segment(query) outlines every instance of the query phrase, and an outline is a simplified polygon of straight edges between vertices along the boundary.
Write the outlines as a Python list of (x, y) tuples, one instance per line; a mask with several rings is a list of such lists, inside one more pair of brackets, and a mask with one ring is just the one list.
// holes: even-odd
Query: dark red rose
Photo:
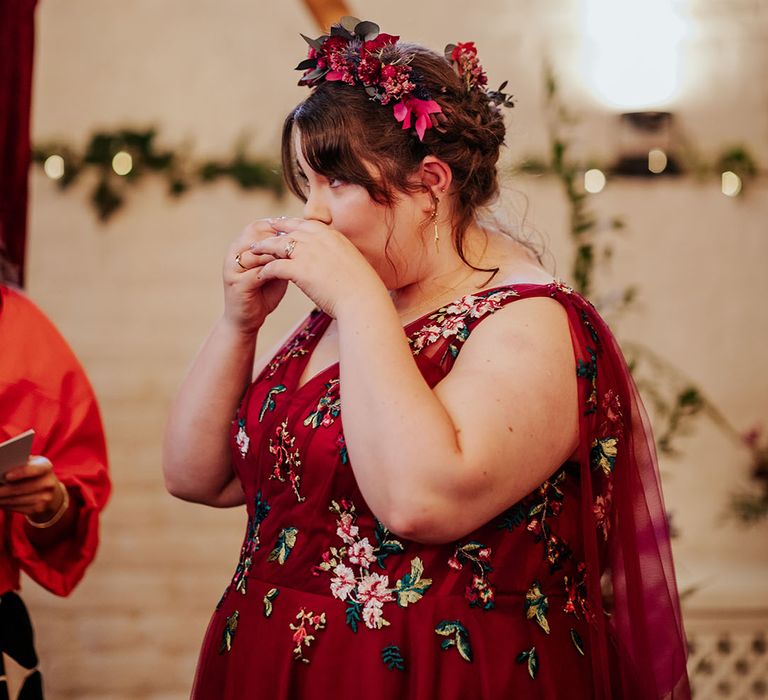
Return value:
[(394, 44), (398, 41), (400, 37), (387, 34), (379, 34), (375, 39), (365, 42), (363, 48), (363, 53), (375, 53), (385, 46)]

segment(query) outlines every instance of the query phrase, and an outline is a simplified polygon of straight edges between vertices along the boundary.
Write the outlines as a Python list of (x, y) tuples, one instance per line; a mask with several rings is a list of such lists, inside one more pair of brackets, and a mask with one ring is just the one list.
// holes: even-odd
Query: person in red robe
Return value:
[[(42, 679), (38, 670), (31, 625), (23, 603), (18, 595), (21, 571), (55, 595), (68, 596), (81, 579), (97, 551), (99, 514), (105, 505), (110, 492), (105, 441), (100, 415), (92, 387), (72, 350), (48, 318), (20, 291), (0, 284), (0, 340), (3, 350), (0, 354), (0, 443), (31, 428), (36, 430), (28, 462), (5, 473), (0, 488), (0, 639), (3, 645), (0, 664), (9, 658), (23, 669), (19, 696), (34, 698), (42, 697)], [(0, 698), (6, 697), (5, 667), (0, 668)]]

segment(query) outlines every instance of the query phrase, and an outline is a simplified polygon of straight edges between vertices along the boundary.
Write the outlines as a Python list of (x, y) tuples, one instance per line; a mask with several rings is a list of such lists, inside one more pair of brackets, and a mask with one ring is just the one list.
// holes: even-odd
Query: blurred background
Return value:
[[(69, 599), (56, 599), (25, 579), (24, 591), (35, 625), (50, 700), (175, 700), (187, 697), (206, 622), (236, 565), (245, 522), (244, 510), (216, 510), (175, 501), (163, 490), (159, 446), (169, 402), (196, 350), (222, 308), (219, 267), (230, 240), (253, 218), (300, 213), (299, 203), (280, 193), (277, 161), (283, 116), (306, 95), (293, 68), (306, 54), (299, 32), (315, 37), (342, 13), (373, 20), (386, 31), (439, 50), (452, 41), (475, 41), (492, 89), (505, 80), (515, 99), (503, 161), (503, 211), (511, 229), (546, 247), (545, 263), (555, 275), (588, 294), (611, 324), (630, 359), (654, 420), (691, 652), (690, 669), (697, 698), (768, 698), (768, 494), (768, 273), (768, 3), (764, 0), (567, 0), (533, 3), (516, 0), (394, 2), (298, 0), (247, 2), (243, 0), (42, 0), (37, 4), (31, 122), (35, 159), (31, 170), (25, 274), (25, 288), (70, 341), (94, 384), (105, 420), (115, 491), (103, 518), (101, 552), (78, 589)], [(268, 347), (311, 307), (293, 290), (270, 321), (261, 348)]]

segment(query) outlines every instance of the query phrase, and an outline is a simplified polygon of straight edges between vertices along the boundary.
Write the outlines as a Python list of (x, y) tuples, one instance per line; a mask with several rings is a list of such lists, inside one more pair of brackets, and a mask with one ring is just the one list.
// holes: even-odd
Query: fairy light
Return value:
[(666, 169), (668, 162), (667, 156), (663, 150), (659, 149), (652, 149), (648, 154), (648, 167), (649, 171), (655, 174), (661, 173)]
[(587, 192), (594, 194), (601, 192), (604, 188), (606, 183), (606, 178), (603, 172), (598, 169), (590, 169), (585, 172), (584, 177), (584, 187)]
[(120, 151), (113, 156), (112, 167), (115, 173), (121, 176), (124, 176), (130, 173), (133, 168), (133, 161), (131, 155), (124, 151)]
[(58, 155), (51, 155), (45, 160), (43, 168), (46, 175), (51, 179), (56, 180), (60, 179), (64, 176), (65, 168), (65, 162), (62, 156)]
[(742, 180), (737, 174), (731, 171), (724, 171), (721, 176), (721, 188), (724, 195), (731, 197), (735, 197), (741, 192), (742, 186)]

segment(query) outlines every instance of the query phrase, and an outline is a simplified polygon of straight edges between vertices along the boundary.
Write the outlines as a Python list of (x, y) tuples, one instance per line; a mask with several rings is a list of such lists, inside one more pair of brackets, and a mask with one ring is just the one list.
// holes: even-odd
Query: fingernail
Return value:
[(249, 247), (250, 250), (253, 251), (255, 250), (258, 244), (256, 243), (251, 243)]

